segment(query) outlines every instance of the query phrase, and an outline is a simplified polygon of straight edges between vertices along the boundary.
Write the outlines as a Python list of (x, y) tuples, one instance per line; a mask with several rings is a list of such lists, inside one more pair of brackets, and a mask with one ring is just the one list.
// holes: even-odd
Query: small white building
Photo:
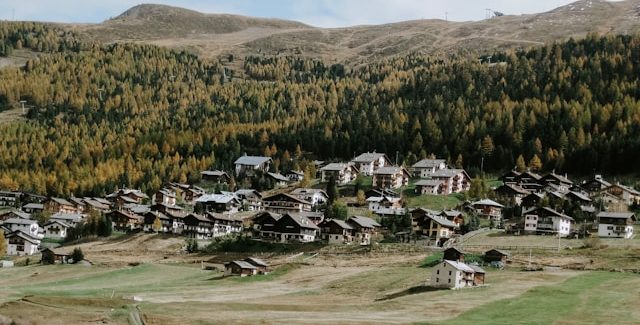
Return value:
[(44, 238), (59, 239), (65, 239), (67, 236), (67, 232), (70, 227), (69, 225), (62, 221), (56, 220), (52, 220), (48, 222), (43, 226), (44, 232)]
[(485, 271), (479, 267), (468, 265), (462, 262), (448, 260), (444, 260), (433, 268), (431, 276), (431, 285), (434, 287), (440, 287), (456, 289), (475, 286), (484, 284), (484, 279)]
[(368, 176), (373, 174), (379, 168), (388, 166), (392, 165), (390, 161), (384, 153), (377, 153), (375, 152), (371, 153), (367, 152), (360, 155), (355, 158), (351, 161), (354, 164), (361, 174)]
[(11, 218), (6, 220), (2, 224), (3, 226), (13, 232), (19, 231), (24, 233), (31, 237), (38, 238), (40, 228), (36, 220), (17, 218)]
[(598, 236), (601, 237), (630, 239), (633, 236), (634, 226), (633, 226), (637, 219), (634, 213), (628, 212), (601, 212), (597, 215), (598, 223)]
[(547, 207), (543, 207), (541, 208), (535, 208), (523, 212), (524, 220), (524, 229), (525, 233), (544, 234), (558, 234), (562, 237), (566, 237), (570, 234), (572, 225), (574, 219), (566, 215)]
[(321, 182), (328, 182), (332, 176), (338, 185), (343, 185), (348, 183), (356, 179), (358, 173), (358, 169), (354, 165), (350, 163), (330, 163), (320, 169), (321, 178)]
[(18, 256), (33, 255), (38, 253), (40, 242), (41, 242), (39, 238), (35, 238), (23, 232), (18, 230), (5, 235), (7, 242), (7, 255), (12, 256)]
[(298, 188), (293, 191), (290, 194), (300, 199), (310, 202), (314, 206), (322, 205), (327, 203), (328, 199), (328, 195), (325, 191), (321, 189), (305, 188)]
[(265, 172), (269, 171), (270, 165), (272, 163), (272, 159), (270, 157), (258, 156), (250, 156), (244, 155), (236, 160), (234, 163), (236, 176), (240, 176), (241, 174), (245, 174), (251, 176), (257, 171)]
[(445, 169), (447, 168), (445, 159), (423, 159), (411, 166), (411, 171), (415, 177), (427, 178), (429, 174), (434, 173), (439, 170)]

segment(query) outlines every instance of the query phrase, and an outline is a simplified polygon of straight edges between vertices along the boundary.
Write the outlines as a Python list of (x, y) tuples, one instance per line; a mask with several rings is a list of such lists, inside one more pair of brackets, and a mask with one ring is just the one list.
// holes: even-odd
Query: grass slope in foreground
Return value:
[(591, 272), (570, 279), (559, 284), (534, 288), (517, 298), (500, 300), (472, 309), (449, 321), (442, 323), (447, 325), (468, 324), (480, 325), (485, 324), (636, 324), (640, 321), (640, 311), (637, 307), (637, 299), (640, 295), (640, 276), (627, 273)]

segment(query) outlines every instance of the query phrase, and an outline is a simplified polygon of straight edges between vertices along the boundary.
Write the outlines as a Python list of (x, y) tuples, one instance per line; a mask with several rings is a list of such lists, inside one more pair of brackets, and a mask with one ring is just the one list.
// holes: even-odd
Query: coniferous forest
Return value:
[(29, 49), (40, 53), (21, 68), (0, 69), (0, 110), (17, 107), (22, 99), (31, 106), (27, 122), (0, 123), (0, 188), (25, 190), (48, 195), (102, 195), (121, 185), (139, 187), (148, 192), (159, 189), (164, 181), (197, 182), (201, 170), (211, 168), (230, 169), (234, 160), (243, 153), (274, 156), (276, 168), (285, 169), (291, 158), (350, 159), (354, 153), (377, 150), (395, 156), (408, 165), (430, 154), (447, 158), (451, 163), (477, 172), (483, 159), (485, 171), (499, 172), (524, 162), (533, 168), (586, 175), (595, 172), (618, 174), (633, 172), (640, 160), (640, 36), (589, 36), (582, 40), (575, 40), (519, 51), (493, 54), (490, 61), (480, 57), (454, 56), (445, 59), (414, 54), (351, 68), (300, 57), (247, 57), (242, 71), (225, 71), (220, 62), (204, 61), (192, 54), (149, 45), (87, 43), (70, 33), (45, 24), (1, 22), (0, 27), (0, 56), (6, 56), (18, 49)]

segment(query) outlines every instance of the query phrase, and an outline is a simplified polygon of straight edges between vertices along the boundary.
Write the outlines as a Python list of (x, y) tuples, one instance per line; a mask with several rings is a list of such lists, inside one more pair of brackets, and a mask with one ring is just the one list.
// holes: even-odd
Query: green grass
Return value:
[(422, 262), (420, 265), (421, 268), (428, 268), (436, 266), (437, 264), (441, 262), (443, 257), (443, 252), (439, 252), (432, 255), (427, 256)]
[(278, 267), (271, 272), (265, 275), (261, 275), (242, 277), (234, 277), (230, 279), (234, 281), (242, 283), (253, 282), (268, 281), (273, 280), (301, 267), (301, 265), (296, 263), (288, 263)]
[(516, 298), (495, 301), (470, 310), (451, 320), (442, 324), (472, 324), (476, 325), (491, 324), (636, 324), (640, 313), (636, 309), (637, 299), (640, 294), (640, 276), (631, 274), (604, 272), (591, 272), (570, 279), (559, 284), (534, 288)]
[(407, 206), (411, 208), (416, 207), (420, 207), (435, 210), (441, 210), (452, 209), (459, 205), (464, 199), (462, 193), (458, 193), (449, 195), (420, 195), (415, 192), (415, 183), (421, 179), (415, 178), (410, 180), (409, 185), (400, 189), (407, 203)]

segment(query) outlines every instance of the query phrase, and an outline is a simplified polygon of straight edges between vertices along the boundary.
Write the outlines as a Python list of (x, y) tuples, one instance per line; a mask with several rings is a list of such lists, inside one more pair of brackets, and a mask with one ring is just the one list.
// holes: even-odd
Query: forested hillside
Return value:
[(483, 156), (485, 170), (497, 171), (514, 167), (519, 157), (534, 167), (576, 174), (593, 172), (624, 173), (633, 171), (640, 154), (640, 36), (590, 36), (583, 40), (545, 46), (525, 52), (495, 53), (490, 61), (455, 58), (442, 60), (416, 54), (387, 60), (353, 70), (304, 58), (290, 57), (249, 57), (244, 67), (248, 80), (225, 79), (220, 66), (190, 54), (147, 45), (105, 45), (79, 44), (72, 35), (37, 24), (16, 24), (0, 23), (3, 47), (18, 47), (18, 42), (46, 53), (22, 67), (0, 70), (0, 105), (16, 105), (21, 99), (36, 107), (29, 112), (30, 121), (0, 125), (0, 188), (16, 188), (54, 195), (104, 194), (117, 186), (138, 186), (147, 191), (158, 189), (164, 181), (196, 181), (202, 168), (230, 168), (233, 161), (244, 153), (273, 155), (277, 165), (284, 169), (299, 146), (307, 158), (350, 159), (355, 152), (373, 150), (399, 156), (406, 165), (433, 152), (473, 171), (478, 169)]

